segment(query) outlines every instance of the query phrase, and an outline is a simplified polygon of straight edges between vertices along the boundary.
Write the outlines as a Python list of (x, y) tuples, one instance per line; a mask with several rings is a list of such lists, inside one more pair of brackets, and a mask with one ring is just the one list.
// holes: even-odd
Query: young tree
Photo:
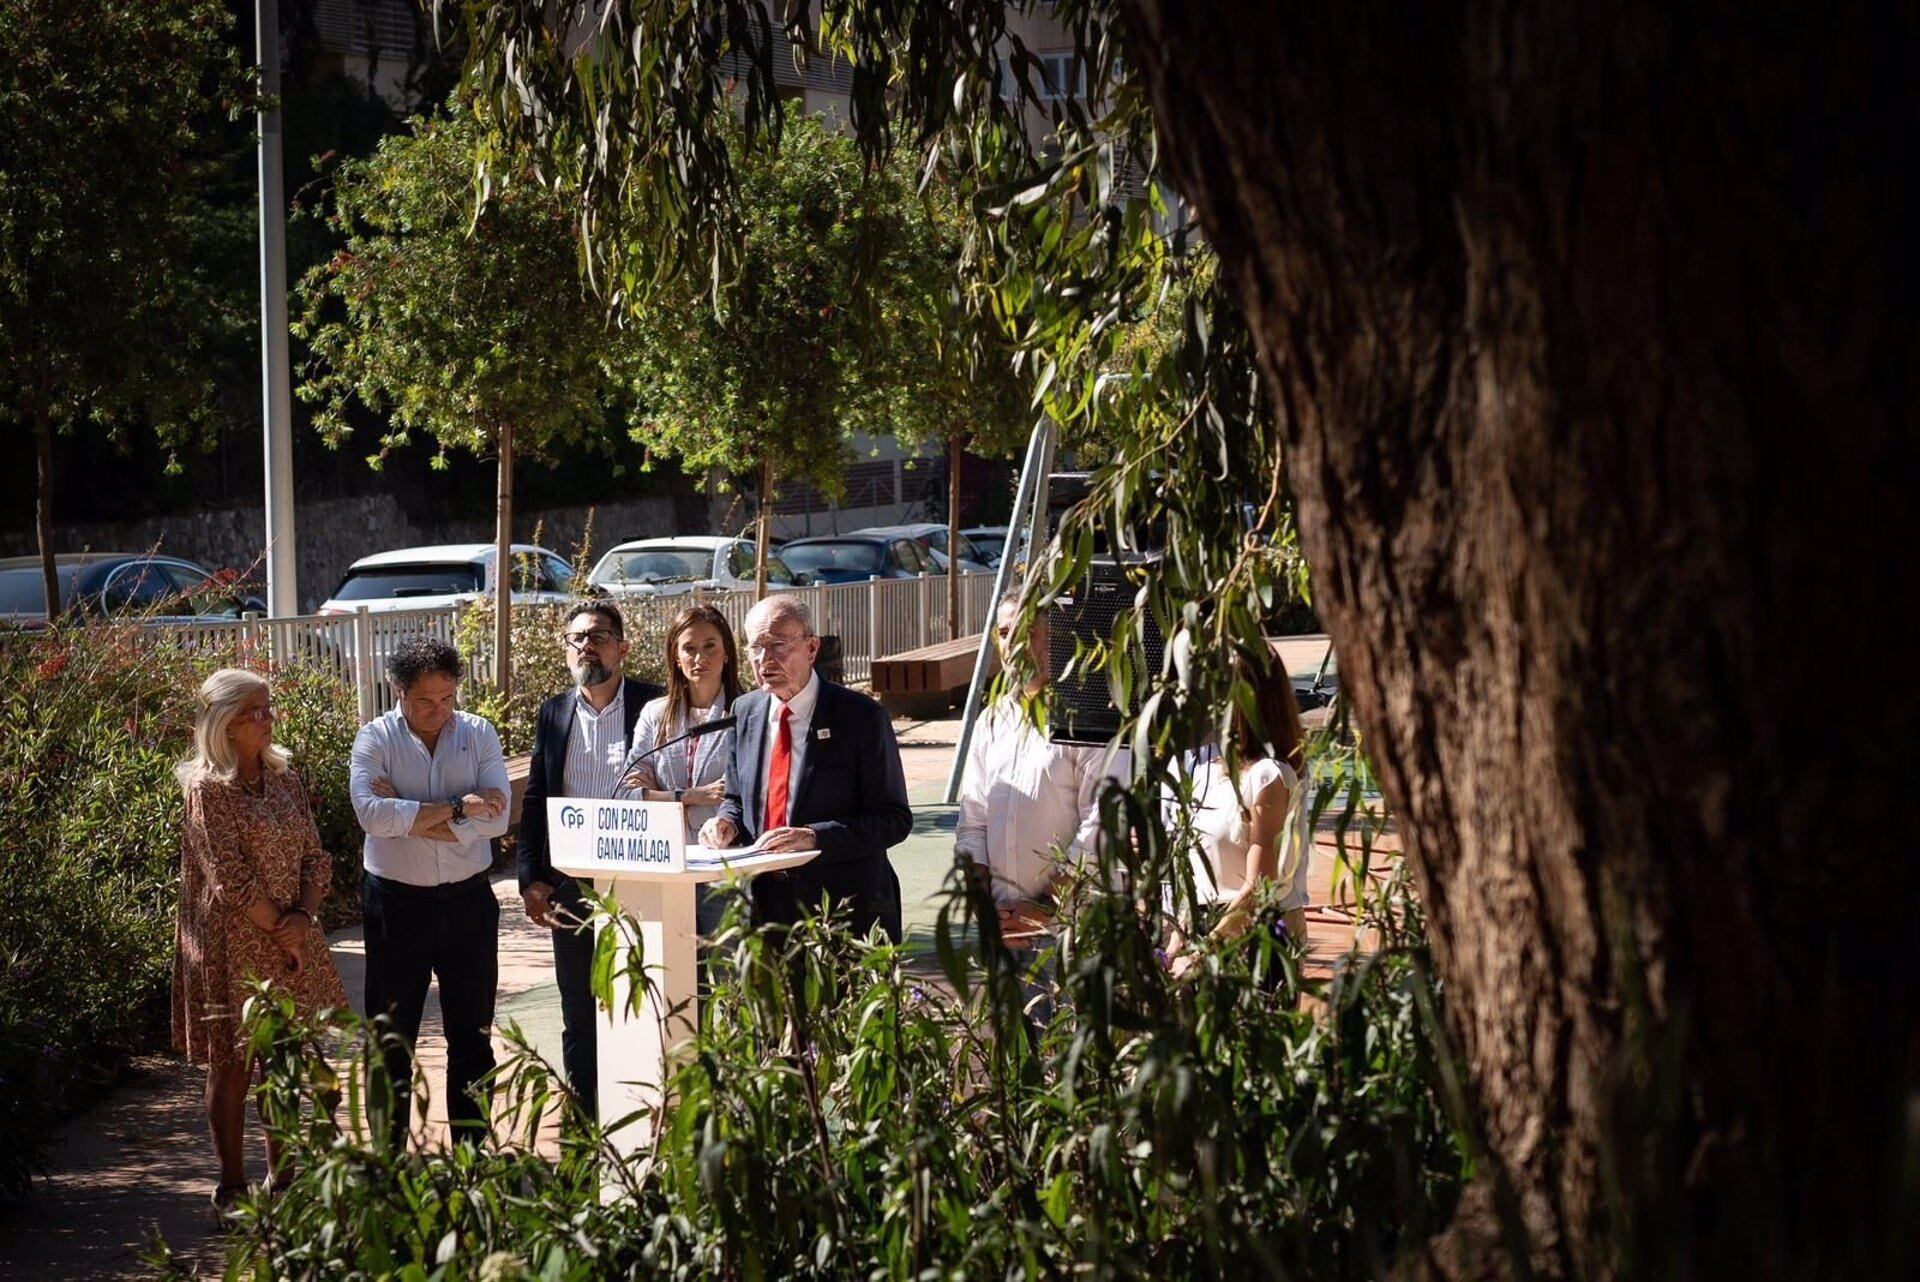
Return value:
[(898, 333), (913, 298), (900, 287), (916, 268), (918, 203), (897, 167), (868, 174), (854, 144), (816, 119), (803, 119), (787, 131), (779, 148), (740, 156), (737, 193), (722, 236), (734, 267), (716, 294), (685, 280), (638, 303), (625, 329), (635, 395), (644, 419), (633, 431), (634, 440), (680, 459), (689, 472), (717, 468), (754, 477), (757, 498), (758, 590), (764, 595), (773, 497), (780, 482), (805, 481), (835, 493), (843, 483), (849, 429), (889, 430), (888, 409), (897, 403), (911, 365)]
[[(1157, 488), (1179, 495), (1258, 475), (1292, 497), (1345, 684), (1406, 836), (1427, 909), (1477, 1183), (1412, 1273), (1551, 1277), (1892, 1274), (1911, 1235), (1911, 1101), (1919, 1087), (1904, 790), (1920, 715), (1887, 567), (1916, 542), (1910, 476), (1915, 346), (1912, 166), (1902, 163), (1920, 30), (1898, 6), (1766, 9), (1712, 3), (1348, 5), (1077, 0), (1055, 6), (1089, 75), (1087, 101), (1059, 104), (1072, 136), (1022, 184), (1005, 170), (1007, 227), (1060, 192), (1088, 212), (1077, 233), (1058, 223), (1044, 278), (1005, 281), (1035, 306), (1099, 323), (1129, 259), (1127, 214), (1112, 197), (1115, 150), (1158, 160), (1217, 248), (1224, 293), (1187, 325), (1192, 370), (1230, 358), (1243, 403), (1260, 390), (1263, 422), (1201, 413), (1177, 444), (1215, 447), (1218, 463), (1165, 474)], [(554, 145), (555, 164), (588, 169), (603, 195), (639, 187), (700, 242), (731, 181), (698, 113), (732, 119), (711, 69), (729, 45), (744, 50), (753, 121), (774, 132), (763, 6), (623, 10), (576, 63), (526, 7), (473, 1), (478, 95), (496, 128)], [(855, 58), (854, 126), (875, 155), (913, 128), (992, 168), (994, 131), (1013, 132), (995, 89), (1010, 6), (849, 4), (787, 8), (796, 44), (823, 41)], [(1188, 579), (1177, 586), (1223, 610), (1248, 584)], [(1808, 696), (1809, 659), (1848, 688)], [(1119, 507), (1146, 493), (1136, 470), (1120, 468)]]
[(904, 372), (890, 417), (895, 435), (908, 442), (940, 441), (948, 460), (948, 621), (950, 638), (958, 638), (961, 624), (960, 579), (957, 564), (963, 493), (963, 457), (967, 453), (994, 458), (1012, 457), (1024, 443), (1036, 413), (1030, 404), (1031, 384), (1015, 367), (1021, 354), (992, 310), (990, 296), (962, 267), (965, 227), (957, 208), (953, 181), (943, 177), (930, 186), (921, 215), (913, 221), (912, 275), (905, 277), (910, 303), (894, 335), (899, 342)]
[(301, 281), (304, 316), (296, 331), (309, 340), (314, 354), (299, 395), (321, 405), (316, 424), (334, 446), (351, 436), (348, 409), (355, 400), (390, 420), (371, 465), (421, 431), (445, 450), (457, 448), (497, 457), (494, 682), (504, 693), (510, 684), (513, 469), (517, 457), (604, 440), (616, 387), (606, 311), (579, 277), (572, 209), (563, 197), (522, 170), (499, 170), (488, 188), (477, 192), (472, 181), (481, 138), (470, 117), (416, 119), (410, 132), (385, 139), (372, 157), (343, 165), (334, 184), (334, 219), (345, 238), (344, 249)]
[(79, 6), (42, 0), (9, 0), (0, 7), (0, 384), (0, 418), (31, 433), (37, 469), (36, 526), (50, 620), (60, 609), (53, 545), (54, 438), (90, 425), (116, 433), (144, 427), (181, 441), (207, 427), (215, 398), (206, 349), (245, 326), (245, 314), (218, 288), (218, 264), (207, 261), (208, 240), (233, 229), (203, 198), (211, 162), (209, 125), (249, 105), (225, 6), (210, 0), (111, 0)]

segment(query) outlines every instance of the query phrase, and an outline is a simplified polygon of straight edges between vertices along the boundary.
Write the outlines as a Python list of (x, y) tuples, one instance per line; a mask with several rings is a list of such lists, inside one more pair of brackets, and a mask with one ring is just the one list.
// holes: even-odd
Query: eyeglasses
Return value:
[(811, 638), (811, 633), (784, 638), (770, 639), (764, 642), (758, 641), (750, 643), (747, 648), (749, 655), (756, 660), (764, 657), (783, 658), (792, 648)]
[(270, 704), (238, 712), (233, 717), (234, 722), (259, 723), (271, 723), (275, 720), (277, 715), (275, 710)]
[(581, 650), (603, 646), (615, 640), (615, 633), (606, 629), (598, 629), (583, 633), (565, 633), (562, 638), (565, 645), (573, 649)]

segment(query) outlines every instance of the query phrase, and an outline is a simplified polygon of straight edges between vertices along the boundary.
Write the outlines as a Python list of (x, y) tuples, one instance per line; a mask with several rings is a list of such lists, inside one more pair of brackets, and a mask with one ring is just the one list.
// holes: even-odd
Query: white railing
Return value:
[[(270, 658), (275, 663), (302, 663), (330, 673), (355, 694), (361, 720), (369, 720), (392, 707), (391, 688), (384, 674), (385, 659), (402, 636), (423, 632), (453, 643), (459, 606), (412, 610), (202, 622), (152, 627), (148, 633), (156, 642), (223, 649)], [(948, 640), (948, 590), (945, 575), (788, 589), (808, 602), (817, 634), (838, 638), (842, 679), (851, 684), (869, 684), (874, 659)], [(617, 601), (633, 632), (659, 636), (674, 616), (695, 600), (720, 608), (738, 637), (756, 596), (750, 589), (692, 595), (623, 598)], [(961, 576), (961, 637), (979, 637), (992, 607), (993, 575), (971, 574)], [(484, 677), (484, 655), (467, 655), (470, 678)]]

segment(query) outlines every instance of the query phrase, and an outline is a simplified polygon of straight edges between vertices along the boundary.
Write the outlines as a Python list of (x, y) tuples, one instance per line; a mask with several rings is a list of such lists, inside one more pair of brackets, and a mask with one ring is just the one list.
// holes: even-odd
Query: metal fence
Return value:
[[(226, 648), (267, 655), (276, 663), (301, 662), (332, 674), (356, 694), (360, 719), (369, 720), (392, 707), (391, 689), (384, 676), (384, 660), (401, 637), (423, 632), (452, 643), (461, 606), (384, 612), (362, 609), (351, 615), (320, 615), (155, 626), (147, 634), (157, 643)], [(837, 638), (843, 680), (854, 685), (869, 683), (874, 659), (949, 640), (947, 577), (929, 575), (914, 579), (875, 579), (860, 583), (810, 586), (785, 590), (808, 603), (818, 635)], [(659, 634), (679, 611), (696, 600), (719, 607), (738, 636), (756, 596), (751, 590), (627, 598), (617, 601), (634, 633)], [(961, 637), (979, 636), (992, 608), (993, 575), (984, 574), (961, 575)], [(470, 677), (484, 677), (484, 655), (468, 655)]]

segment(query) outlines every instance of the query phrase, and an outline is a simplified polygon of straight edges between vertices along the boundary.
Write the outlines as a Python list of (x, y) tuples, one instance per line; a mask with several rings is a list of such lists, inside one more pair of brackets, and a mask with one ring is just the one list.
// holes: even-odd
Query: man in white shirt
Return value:
[(407, 1139), (412, 1057), (429, 985), (438, 976), (448, 1053), (446, 1084), (448, 1115), (457, 1141), (477, 1142), (486, 1125), (486, 1107), (471, 1088), (495, 1066), (490, 1039), (497, 975), (499, 909), (490, 885), (491, 841), (506, 832), (509, 785), (500, 740), (489, 722), (455, 708), (462, 661), (453, 646), (427, 636), (402, 639), (387, 665), (397, 700), (394, 709), (361, 728), (351, 755), (350, 796), (363, 830), (366, 1009), (369, 1016), (386, 1015), (399, 1042), (384, 1057), (392, 1097), (376, 1083), (372, 1104), (386, 1115), (390, 1140), (398, 1149)]
[[(973, 871), (986, 882), (999, 910), (1002, 936), (1011, 947), (1036, 945), (1051, 925), (1053, 892), (1066, 875), (1066, 863), (1081, 863), (1095, 856), (1099, 822), (1098, 797), (1102, 780), (1114, 776), (1104, 748), (1054, 743), (1028, 722), (1017, 705), (1009, 702), (988, 709), (976, 724), (963, 773), (955, 849), (972, 861)], [(1019, 616), (1018, 596), (1011, 596), (999, 603), (996, 631), (1004, 662), (1007, 658)], [(1028, 649), (1041, 657), (1047, 653), (1044, 620), (1035, 620)], [(1028, 696), (1038, 695), (1046, 685), (1047, 673), (1037, 670), (1026, 685)]]

